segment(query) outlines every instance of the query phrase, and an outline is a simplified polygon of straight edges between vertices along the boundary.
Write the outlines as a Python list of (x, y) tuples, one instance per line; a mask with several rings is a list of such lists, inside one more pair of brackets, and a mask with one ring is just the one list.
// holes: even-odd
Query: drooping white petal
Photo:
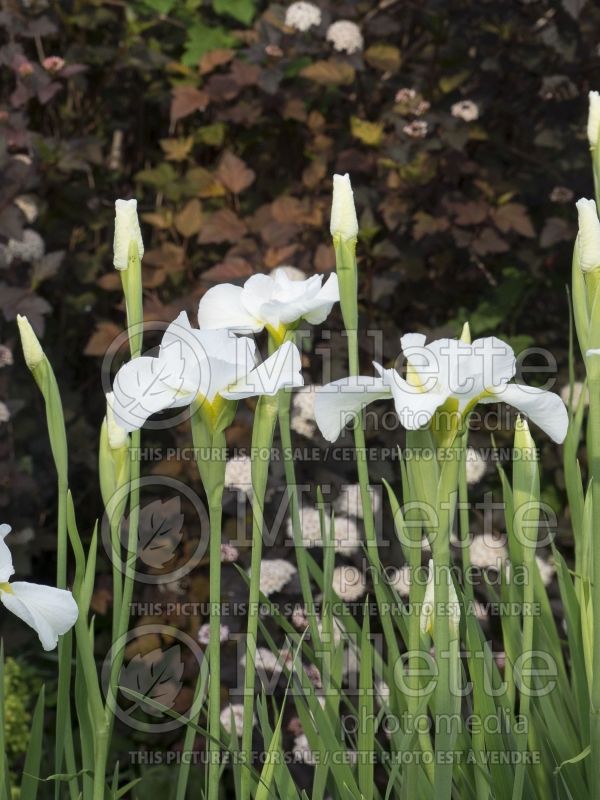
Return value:
[(6, 524), (0, 524), (0, 584), (7, 583), (15, 571), (13, 565), (12, 556), (8, 547), (4, 540), (6, 536), (10, 533), (12, 529), (10, 525)]
[(297, 346), (291, 342), (286, 342), (263, 362), (237, 381), (219, 392), (223, 398), (235, 400), (257, 395), (273, 395), (283, 388), (299, 387), (304, 385), (301, 370), (301, 357)]
[(308, 323), (317, 325), (323, 323), (329, 315), (334, 304), (340, 300), (338, 278), (336, 273), (332, 273), (322, 287), (312, 303), (312, 307), (303, 316)]
[(349, 174), (347, 173), (343, 175), (337, 174), (333, 175), (333, 193), (330, 226), (330, 230), (332, 237), (339, 236), (345, 241), (355, 239), (358, 234), (358, 224), (352, 189)]
[(598, 217), (595, 201), (590, 199), (583, 198), (577, 201), (576, 206), (578, 211), (579, 225), (579, 231), (578, 235), (580, 258), (580, 266), (583, 271), (592, 271), (600, 267), (600, 221)]
[(315, 396), (315, 419), (323, 437), (329, 441), (333, 442), (339, 437), (342, 430), (349, 422), (355, 418), (366, 405), (379, 399), (388, 398), (392, 395), (392, 389), (379, 377), (357, 376), (351, 376), (330, 383), (324, 386), (317, 388)]
[(446, 401), (448, 394), (437, 391), (421, 391), (403, 379), (395, 369), (385, 369), (376, 362), (373, 362), (374, 367), (381, 377), (385, 385), (390, 388), (393, 397), (396, 412), (403, 427), (409, 430), (415, 430), (425, 426), (430, 420), (437, 408)]
[[(174, 372), (177, 367), (176, 361), (142, 356), (123, 365), (116, 374), (113, 385), (113, 412), (115, 420), (123, 429), (129, 432), (141, 428), (147, 419), (153, 414), (173, 407), (182, 406), (190, 403), (194, 395), (182, 389), (180, 393), (173, 386), (178, 378)], [(181, 385), (184, 385), (183, 375), (181, 375)]]
[(516, 384), (509, 384), (491, 397), (482, 398), (482, 402), (504, 402), (514, 407), (525, 415), (538, 426), (558, 444), (562, 443), (566, 437), (568, 426), (568, 413), (564, 403), (559, 395), (540, 388)]
[(137, 212), (137, 199), (128, 200), (118, 199), (115, 203), (115, 213), (114, 254), (113, 262), (115, 267), (120, 270), (127, 269), (128, 264), (130, 241), (136, 241), (139, 258), (142, 259), (144, 252), (144, 247)]
[(230, 284), (221, 284), (208, 290), (200, 301), (198, 311), (198, 324), (201, 329), (213, 329), (226, 328), (238, 333), (260, 332), (265, 324), (249, 313), (242, 303), (243, 288)]
[(66, 633), (76, 622), (78, 614), (77, 605), (70, 591), (24, 582), (15, 582), (10, 584), (10, 591), (0, 591), (0, 601), (3, 605), (36, 631), (45, 650), (51, 650), (56, 647), (59, 635)]
[(600, 93), (597, 91), (589, 91), (589, 106), (587, 126), (587, 134), (590, 146), (593, 148), (597, 145), (600, 132)]

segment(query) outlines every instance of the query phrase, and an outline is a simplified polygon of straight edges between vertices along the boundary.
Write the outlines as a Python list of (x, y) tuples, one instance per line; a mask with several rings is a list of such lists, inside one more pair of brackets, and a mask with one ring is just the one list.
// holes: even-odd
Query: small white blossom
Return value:
[[(292, 653), (288, 650), (283, 650), (278, 654), (273, 653), (270, 649), (263, 647), (257, 647), (255, 654), (255, 663), (257, 671), (261, 671), (264, 673), (270, 673), (275, 676), (279, 676), (283, 671), (284, 666), (291, 667), (293, 663), (293, 658)], [(245, 654), (240, 661), (241, 665), (245, 668), (247, 663), (247, 658)]]
[(35, 221), (38, 216), (39, 211), (35, 197), (33, 195), (23, 194), (15, 198), (14, 202), (24, 215), (28, 223), (31, 224)]
[(316, 430), (316, 424), (314, 416), (314, 407), (317, 385), (308, 385), (295, 392), (292, 397), (291, 420), (291, 429), (307, 438), (312, 438)]
[(341, 52), (353, 53), (363, 49), (363, 37), (359, 27), (353, 22), (346, 20), (338, 20), (329, 26), (326, 36), (327, 41), (331, 42), (335, 50)]
[(453, 104), (451, 107), (451, 115), (462, 120), (468, 122), (478, 119), (479, 115), (479, 109), (476, 103), (470, 100), (464, 100)]
[[(360, 488), (360, 484), (350, 484), (348, 485), (343, 485), (339, 494), (335, 502), (335, 510), (348, 516), (364, 519)], [(370, 491), (372, 511), (375, 515), (379, 512), (381, 505), (381, 496), (379, 491), (372, 486)]]
[(0, 423), (5, 423), (9, 421), (11, 416), (8, 408), (4, 402), (0, 401)]
[(556, 569), (553, 563), (544, 559), (540, 556), (536, 555), (536, 561), (544, 586), (548, 586), (552, 582)]
[(306, 734), (302, 733), (295, 738), (292, 750), (294, 756), (294, 760), (297, 764), (298, 762), (313, 766), (317, 763), (316, 758), (310, 747)]
[(486, 460), (477, 449), (470, 447), (467, 450), (465, 459), (466, 465), (467, 484), (472, 485), (477, 484), (482, 479), (486, 472), (487, 467)]
[(223, 543), (220, 548), (221, 552), (221, 563), (232, 563), (237, 561), (239, 557), (239, 550), (235, 546), (228, 543)]
[[(232, 731), (232, 717), (233, 719), (233, 726), (238, 737), (242, 736), (244, 720), (243, 708), (243, 704), (230, 704), (221, 711), (220, 720), (222, 726), (228, 735), (231, 735)], [(252, 726), (256, 725), (256, 715), (253, 713), (252, 722)]]
[(320, 25), (322, 16), (321, 11), (317, 6), (311, 3), (302, 1), (293, 3), (286, 9), (285, 26), (304, 32), (310, 29), (311, 27)]
[(283, 559), (269, 559), (261, 561), (260, 576), (260, 590), (264, 595), (268, 597), (272, 594), (280, 591), (285, 587), (296, 573), (296, 568), (289, 562)]
[(399, 568), (395, 568), (393, 572), (387, 575), (389, 585), (396, 590), (401, 597), (408, 597), (410, 592), (411, 580), (411, 570), (409, 566), (406, 565)]
[(8, 346), (4, 345), (0, 345), (0, 368), (13, 365), (13, 356), (12, 352)]
[[(197, 639), (200, 644), (205, 646), (209, 644), (210, 636), (210, 623), (205, 623), (198, 629)], [(228, 641), (230, 632), (229, 628), (225, 625), (220, 625), (219, 636), (220, 643), (224, 643)]]
[(246, 492), (249, 496), (252, 492), (251, 465), (251, 459), (247, 456), (243, 456), (230, 459), (226, 464), (225, 469), (225, 487)]
[(35, 231), (31, 229), (25, 229), (21, 240), (9, 238), (6, 248), (5, 253), (9, 265), (15, 259), (19, 259), (26, 262), (33, 262), (43, 258), (45, 251), (45, 245), (41, 236)]
[(416, 139), (425, 138), (428, 131), (428, 126), (427, 122), (420, 120), (414, 120), (403, 127), (403, 132), (410, 137)]
[(342, 565), (334, 569), (332, 579), (332, 587), (334, 592), (342, 601), (349, 602), (356, 601), (364, 595), (367, 589), (367, 584), (365, 578), (360, 570), (354, 566)]
[(478, 568), (484, 569), (491, 568), (499, 571), (507, 557), (507, 552), (504, 540), (487, 534), (484, 534), (475, 536), (470, 544), (469, 549), (471, 564)]

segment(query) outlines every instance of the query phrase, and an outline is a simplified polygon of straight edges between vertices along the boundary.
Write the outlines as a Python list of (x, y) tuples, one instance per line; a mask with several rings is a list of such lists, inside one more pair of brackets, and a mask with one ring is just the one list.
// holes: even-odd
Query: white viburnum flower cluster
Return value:
[(359, 26), (355, 23), (348, 20), (338, 20), (330, 25), (327, 31), (326, 36), (327, 41), (331, 42), (336, 51), (351, 54), (362, 50), (364, 45), (363, 37)]
[(471, 100), (463, 100), (453, 104), (451, 107), (451, 115), (466, 122), (476, 121), (479, 117), (479, 108), (477, 104)]
[(282, 590), (290, 581), (297, 572), (296, 568), (289, 562), (283, 559), (266, 559), (261, 562), (260, 573), (260, 591), (267, 597)]
[(320, 25), (322, 18), (321, 10), (315, 4), (308, 2), (300, 1), (293, 3), (287, 8), (285, 18), (285, 25), (299, 31), (304, 32), (308, 30), (312, 27)]
[[(206, 646), (209, 644), (210, 634), (210, 623), (205, 623), (198, 629), (197, 639), (200, 644)], [(230, 630), (228, 626), (224, 625), (220, 625), (219, 638), (220, 642), (224, 643), (229, 640)]]
[(465, 456), (467, 483), (470, 485), (474, 485), (480, 482), (487, 470), (487, 464), (485, 459), (477, 449), (468, 446)]
[[(348, 484), (341, 487), (340, 493), (336, 499), (334, 505), (335, 510), (342, 514), (360, 519), (364, 519), (360, 488), (360, 484)], [(370, 491), (372, 511), (375, 516), (379, 513), (381, 506), (381, 494), (374, 487)]]
[(319, 387), (316, 385), (308, 385), (303, 387), (293, 395), (292, 401), (290, 426), (295, 432), (308, 438), (312, 438), (314, 436), (316, 429), (314, 410), (316, 391)]
[[(243, 704), (229, 704), (221, 711), (220, 720), (222, 726), (229, 736), (234, 729), (238, 737), (242, 736), (244, 721)], [(252, 728), (256, 725), (257, 719), (255, 714), (253, 714), (252, 721)], [(233, 728), (232, 726), (233, 719)]]
[(45, 253), (45, 246), (44, 241), (40, 235), (35, 231), (31, 229), (24, 229), (22, 239), (18, 239), (10, 238), (7, 243), (3, 248), (4, 258), (9, 266), (15, 260), (21, 260), (28, 263), (37, 261), (43, 257)]
[(364, 595), (367, 590), (367, 583), (364, 575), (357, 567), (348, 565), (342, 565), (334, 569), (332, 577), (332, 587), (334, 592), (342, 601), (349, 602), (354, 602), (360, 599)]
[(492, 536), (488, 534), (483, 534), (475, 536), (469, 546), (470, 559), (473, 566), (483, 569), (491, 568), (500, 571), (508, 556), (504, 539)]
[(242, 491), (250, 495), (252, 491), (251, 468), (251, 460), (247, 455), (230, 459), (226, 464), (225, 471), (225, 480), (224, 485), (228, 488)]

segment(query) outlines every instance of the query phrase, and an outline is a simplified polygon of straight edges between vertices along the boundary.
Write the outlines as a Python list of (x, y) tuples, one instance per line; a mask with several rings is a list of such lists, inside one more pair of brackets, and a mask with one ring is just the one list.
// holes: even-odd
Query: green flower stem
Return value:
[[(278, 415), (279, 403), (278, 397), (264, 395), (259, 398), (255, 413), (252, 438), (252, 451), (254, 455), (252, 462), (252, 546), (248, 608), (248, 619), (246, 645), (246, 665), (244, 678), (243, 725), (241, 748), (242, 755), (249, 765), (251, 756), (256, 665), (255, 663), (258, 628), (260, 592), (260, 571), (262, 556), (264, 517), (264, 501), (267, 484), (270, 459), (268, 455), (273, 442), (274, 430)], [(251, 771), (245, 768), (241, 774), (240, 794), (241, 800), (249, 800), (251, 793)]]
[(591, 447), (590, 469), (592, 482), (592, 564), (591, 576), (592, 614), (594, 625), (592, 664), (592, 680), (590, 702), (590, 723), (592, 778), (592, 800), (600, 799), (600, 362), (600, 357), (593, 356), (588, 359), (589, 393), (589, 443)]
[[(208, 724), (208, 800), (217, 800), (219, 793), (220, 763), (220, 686), (221, 569), (222, 507), (226, 458), (225, 454), (226, 442), (224, 432), (212, 430), (199, 407), (194, 409), (191, 420), (193, 441), (197, 456), (197, 464), (208, 500), (210, 521), (209, 568), (209, 602), (210, 608), (208, 658), (209, 667)], [(207, 461), (201, 458), (202, 451), (211, 453)], [(199, 674), (198, 681), (202, 680)]]
[[(48, 360), (46, 357), (30, 370), (44, 398), (48, 433), (57, 475), (58, 505), (57, 514), (57, 587), (63, 589), (67, 588), (67, 543), (68, 539), (67, 522), (68, 492), (68, 452), (64, 417), (60, 393), (54, 372)], [(62, 772), (65, 742), (72, 734), (67, 725), (69, 716), (72, 654), (72, 636), (68, 634), (61, 638), (58, 647), (58, 686), (54, 770), (58, 773)], [(55, 796), (58, 800), (59, 784), (55, 784)]]
[[(318, 630), (305, 547), (302, 540), (302, 533), (300, 507), (293, 455), (290, 418), (290, 409), (292, 398), (291, 392), (280, 391), (278, 395), (278, 422), (283, 453), (284, 470), (292, 523), (292, 528), (298, 572), (304, 606), (306, 610), (312, 642), (317, 642), (319, 638)], [(294, 341), (295, 337), (294, 331), (290, 331), (285, 338)], [(276, 342), (272, 342), (271, 347), (276, 346)]]
[[(375, 598), (380, 611), (379, 615), (388, 649), (387, 673), (384, 677), (389, 686), (393, 685), (395, 664), (401, 664), (401, 656), (391, 615), (387, 611), (387, 593), (383, 584), (370, 490), (370, 484), (362, 413), (358, 413), (353, 430), (365, 534), (365, 541), (368, 557), (374, 571), (373, 580)], [(347, 348), (350, 376), (359, 376), (358, 319), (358, 287), (355, 239), (344, 241), (338, 236), (334, 236), (333, 241), (336, 259), (336, 270), (340, 286), (340, 301), (347, 339)]]
[(452, 792), (453, 756), (455, 743), (458, 731), (454, 715), (456, 703), (452, 691), (453, 654), (451, 644), (456, 635), (452, 635), (449, 611), (449, 584), (451, 580), (450, 536), (455, 513), (459, 471), (461, 462), (461, 438), (457, 435), (449, 450), (455, 451), (449, 459), (445, 459), (440, 474), (435, 509), (438, 520), (432, 545), (435, 581), (434, 596), (435, 609), (434, 634), (436, 661), (438, 673), (435, 691), (435, 718), (436, 723), (434, 792), (437, 798), (450, 799)]
[[(523, 592), (523, 608), (533, 609), (536, 566), (535, 559), (537, 540), (537, 523), (539, 516), (539, 472), (536, 457), (535, 445), (526, 424), (519, 419), (516, 426), (514, 441), (515, 454), (520, 454), (513, 466), (514, 529), (517, 539), (521, 542), (523, 549), (523, 565), (525, 570), (526, 580)], [(533, 648), (534, 618), (530, 610), (523, 618), (522, 646), (521, 655), (529, 654)], [(522, 800), (524, 787), (526, 762), (524, 757), (517, 762), (512, 796), (513, 800)], [(520, 695), (519, 716), (529, 721), (530, 691), (521, 691)], [(518, 751), (524, 754), (527, 750), (527, 730), (516, 735), (516, 743)]]
[[(130, 483), (128, 533), (125, 558), (122, 563), (123, 571), (120, 612), (113, 638), (113, 648), (119, 643), (111, 664), (109, 695), (116, 704), (119, 677), (123, 662), (125, 651), (123, 640), (128, 630), (135, 579), (135, 566), (137, 559), (139, 522), (140, 514), (140, 457), (141, 431), (137, 430), (131, 433), (129, 451), (129, 477)], [(143, 338), (143, 317), (141, 263), (136, 241), (131, 241), (129, 247), (128, 269), (121, 271), (121, 276), (126, 305), (129, 342), (131, 359), (141, 356)], [(106, 744), (96, 756), (95, 774), (100, 771), (104, 782), (109, 745), (114, 723), (114, 712), (110, 703), (106, 703), (105, 714), (107, 731)]]

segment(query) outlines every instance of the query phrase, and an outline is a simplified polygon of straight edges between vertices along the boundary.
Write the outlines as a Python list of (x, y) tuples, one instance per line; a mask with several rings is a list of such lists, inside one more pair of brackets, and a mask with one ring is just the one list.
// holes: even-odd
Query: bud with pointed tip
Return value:
[(597, 145), (600, 132), (600, 93), (597, 91), (590, 91), (588, 96), (589, 98), (589, 106), (587, 128), (587, 134), (589, 142), (591, 148), (595, 148)]
[(121, 270), (126, 270), (129, 264), (130, 248), (131, 241), (137, 244), (137, 254), (141, 262), (144, 251), (144, 247), (137, 212), (137, 199), (128, 200), (118, 199), (115, 203), (115, 215), (114, 252), (113, 262), (116, 269)]
[(330, 230), (332, 237), (339, 237), (344, 241), (356, 239), (358, 234), (358, 224), (349, 174), (343, 175), (335, 174), (333, 177), (333, 196), (331, 214)]
[(472, 340), (469, 322), (467, 320), (463, 326), (460, 338), (460, 341), (466, 344), (472, 344)]
[(25, 362), (31, 371), (40, 364), (46, 358), (39, 341), (30, 324), (26, 316), (17, 315), (17, 320)]
[(576, 204), (579, 217), (579, 232), (578, 236), (579, 242), (580, 266), (584, 272), (590, 272), (594, 271), (600, 267), (600, 221), (597, 214), (596, 204), (594, 200), (586, 199), (581, 198)]
[[(428, 579), (425, 594), (421, 608), (420, 623), (421, 632), (432, 635), (434, 631), (435, 619), (435, 576), (436, 570), (433, 560), (430, 559)], [(441, 568), (438, 572), (448, 580), (448, 604), (447, 613), (449, 617), (450, 630), (452, 634), (457, 635), (459, 630), (460, 620), (460, 606), (453, 581), (447, 568)]]
[(119, 423), (115, 417), (113, 409), (114, 394), (111, 392), (106, 395), (107, 406), (106, 413), (107, 430), (108, 442), (112, 450), (117, 450), (129, 445), (129, 437), (128, 433)]

